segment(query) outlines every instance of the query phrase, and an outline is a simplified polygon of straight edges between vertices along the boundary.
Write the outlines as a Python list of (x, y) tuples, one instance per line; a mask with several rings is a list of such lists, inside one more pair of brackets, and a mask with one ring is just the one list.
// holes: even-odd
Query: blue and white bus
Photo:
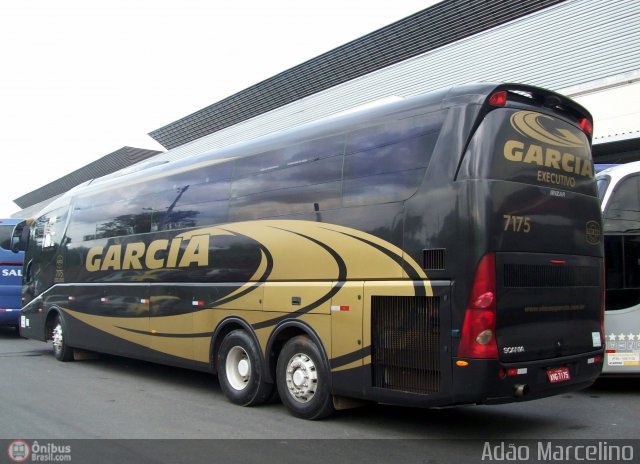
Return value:
[(606, 271), (606, 296), (605, 327), (606, 349), (603, 375), (640, 375), (640, 160), (607, 168), (597, 174), (598, 190), (602, 205)]
[(22, 271), (24, 251), (13, 251), (12, 233), (16, 225), (20, 223), (23, 219), (0, 219), (0, 325), (18, 328), (20, 319), (21, 297)]

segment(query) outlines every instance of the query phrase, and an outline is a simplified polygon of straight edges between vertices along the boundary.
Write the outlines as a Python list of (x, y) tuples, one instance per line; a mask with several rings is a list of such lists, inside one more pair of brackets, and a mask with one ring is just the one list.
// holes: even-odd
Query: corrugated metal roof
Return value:
[(42, 187), (13, 200), (18, 206), (24, 209), (44, 202), (46, 204), (54, 198), (82, 183), (117, 171), (121, 169), (135, 164), (161, 153), (160, 151), (136, 148), (125, 146), (60, 178)]
[(292, 68), (148, 134), (168, 149), (174, 148), (230, 126), (380, 69), (439, 48), (567, 0), (446, 0), (397, 22), (362, 37)]

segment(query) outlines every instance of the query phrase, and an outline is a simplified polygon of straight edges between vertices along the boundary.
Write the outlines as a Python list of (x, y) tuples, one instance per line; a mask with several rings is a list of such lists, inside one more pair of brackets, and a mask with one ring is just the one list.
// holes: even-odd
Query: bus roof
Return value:
[(629, 174), (634, 173), (640, 171), (640, 161), (633, 161), (635, 162), (623, 163), (625, 164), (612, 165), (598, 172), (597, 176), (606, 176), (610, 177), (612, 181), (616, 182)]

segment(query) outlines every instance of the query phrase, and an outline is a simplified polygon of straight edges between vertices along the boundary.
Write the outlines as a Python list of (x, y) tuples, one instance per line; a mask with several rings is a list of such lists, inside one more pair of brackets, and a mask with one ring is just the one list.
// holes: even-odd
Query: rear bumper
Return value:
[(0, 309), (0, 325), (18, 325), (20, 320), (20, 308), (16, 309)]
[[(591, 353), (559, 358), (528, 362), (514, 363), (502, 363), (497, 360), (461, 360), (470, 363), (465, 367), (460, 367), (455, 364), (459, 359), (453, 358), (453, 366), (454, 404), (471, 403), (494, 404), (531, 400), (551, 396), (581, 389), (589, 386), (597, 379), (601, 372), (604, 350), (598, 350)], [(567, 368), (570, 378), (556, 383), (551, 383), (547, 374), (548, 370), (562, 367)]]

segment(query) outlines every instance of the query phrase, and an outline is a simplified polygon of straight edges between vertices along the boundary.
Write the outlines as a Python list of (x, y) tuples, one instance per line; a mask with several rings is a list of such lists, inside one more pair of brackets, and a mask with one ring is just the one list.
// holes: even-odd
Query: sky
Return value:
[(298, 0), (239, 0), (231, 1), (197, 0), (0, 0), (0, 145), (3, 170), (0, 200), (0, 219), (21, 210), (11, 201), (124, 146), (164, 150), (148, 133), (305, 61), (437, 3), (423, 0), (324, 0), (320, 2), (306, 2)]

